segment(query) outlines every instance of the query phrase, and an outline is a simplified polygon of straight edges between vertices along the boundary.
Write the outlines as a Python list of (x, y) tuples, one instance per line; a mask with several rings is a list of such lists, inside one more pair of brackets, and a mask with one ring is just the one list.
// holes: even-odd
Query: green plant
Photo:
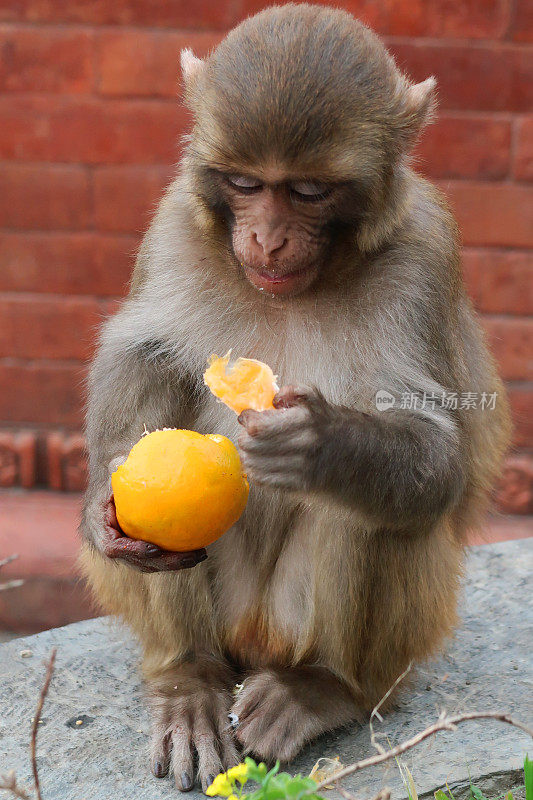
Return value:
[(525, 793), (527, 800), (533, 800), (533, 761), (529, 760), (527, 753), (524, 760)]
[[(229, 800), (239, 800), (244, 797), (248, 800), (301, 800), (304, 796), (310, 800), (325, 800), (313, 791), (316, 786), (314, 779), (300, 775), (292, 776), (285, 772), (279, 772), (279, 762), (269, 771), (264, 763), (257, 764), (253, 759), (247, 757), (244, 762), (217, 776), (206, 792), (209, 796), (216, 796), (225, 797)], [(259, 786), (249, 793), (244, 793), (244, 786), (249, 781), (255, 782)]]

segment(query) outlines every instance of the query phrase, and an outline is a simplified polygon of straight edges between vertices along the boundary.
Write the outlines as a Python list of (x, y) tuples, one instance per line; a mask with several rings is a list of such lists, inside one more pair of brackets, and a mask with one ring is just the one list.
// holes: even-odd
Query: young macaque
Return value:
[[(480, 516), (509, 435), (506, 400), (462, 283), (456, 228), (442, 194), (408, 167), (411, 147), (434, 110), (435, 79), (414, 84), (402, 75), (378, 38), (345, 11), (291, 4), (272, 7), (241, 23), (204, 61), (185, 50), (182, 57), (186, 102), (195, 119), (176, 178), (169, 186), (140, 249), (129, 295), (117, 315), (105, 325), (91, 375), (87, 429), (91, 474), (82, 524), (84, 567), (102, 608), (124, 617), (143, 643), (143, 673), (153, 717), (152, 771), (161, 778), (171, 767), (179, 790), (191, 790), (196, 769), (203, 789), (244, 750), (266, 760), (289, 760), (314, 736), (359, 718), (379, 701), (410, 662), (430, 656), (453, 628), (466, 532)], [(248, 507), (235, 526), (205, 551), (174, 553), (125, 537), (117, 525), (108, 473), (140, 437), (144, 428), (181, 427), (224, 434), (238, 442), (251, 485)], [(270, 411), (235, 414), (215, 400), (201, 381), (208, 356), (231, 349), (235, 355), (263, 360), (278, 374), (281, 388)], [(461, 407), (461, 392), (497, 394), (490, 406)], [(387, 411), (375, 403), (377, 392), (387, 392), (396, 401)], [(239, 721), (234, 731), (227, 720), (230, 711)], [(235, 681), (244, 682), (241, 693), (231, 694)]]

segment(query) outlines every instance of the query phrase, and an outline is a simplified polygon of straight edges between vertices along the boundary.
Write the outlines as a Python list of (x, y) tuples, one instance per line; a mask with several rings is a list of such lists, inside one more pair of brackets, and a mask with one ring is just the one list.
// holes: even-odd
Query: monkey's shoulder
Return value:
[(410, 183), (406, 204), (407, 212), (400, 230), (399, 243), (411, 249), (413, 253), (439, 256), (445, 260), (450, 260), (456, 255), (458, 248), (458, 227), (447, 199), (443, 192), (433, 184), (420, 176), (416, 175)]

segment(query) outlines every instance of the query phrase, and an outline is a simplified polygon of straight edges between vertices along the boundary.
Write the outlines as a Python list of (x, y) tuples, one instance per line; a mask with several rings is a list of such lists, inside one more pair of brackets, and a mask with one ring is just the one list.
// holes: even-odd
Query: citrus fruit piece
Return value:
[(276, 383), (276, 377), (269, 366), (260, 361), (254, 359), (238, 358), (233, 364), (229, 365), (231, 351), (223, 357), (211, 356), (207, 369), (204, 374), (204, 381), (214, 395), (230, 408), (238, 414), (247, 409), (262, 411), (273, 408), (272, 400), (279, 389)]
[(189, 551), (205, 547), (217, 539), (239, 519), (246, 505), (249, 487), (237, 450), (231, 441), (223, 436), (215, 434), (202, 435), (191, 430), (163, 429), (144, 435), (132, 448), (125, 463), (118, 467), (111, 477), (118, 522), (125, 534), (134, 539), (140, 539), (153, 543), (166, 550)]

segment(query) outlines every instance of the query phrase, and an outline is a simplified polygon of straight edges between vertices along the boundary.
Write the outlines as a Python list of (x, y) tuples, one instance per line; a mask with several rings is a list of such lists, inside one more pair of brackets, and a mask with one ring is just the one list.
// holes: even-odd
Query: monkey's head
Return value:
[(315, 6), (290, 4), (267, 9), (243, 22), (229, 34), (206, 60), (197, 59), (188, 49), (181, 54), (186, 100), (195, 120), (184, 163), (191, 172), (191, 190), (204, 211), (204, 221), (227, 248), (234, 268), (256, 288), (277, 295), (293, 295), (305, 291), (336, 268), (347, 242), (363, 251), (381, 244), (382, 232), (391, 230), (399, 202), (398, 177), (405, 156), (433, 106), (434, 78), (414, 86), (402, 75), (378, 38), (347, 13)]

